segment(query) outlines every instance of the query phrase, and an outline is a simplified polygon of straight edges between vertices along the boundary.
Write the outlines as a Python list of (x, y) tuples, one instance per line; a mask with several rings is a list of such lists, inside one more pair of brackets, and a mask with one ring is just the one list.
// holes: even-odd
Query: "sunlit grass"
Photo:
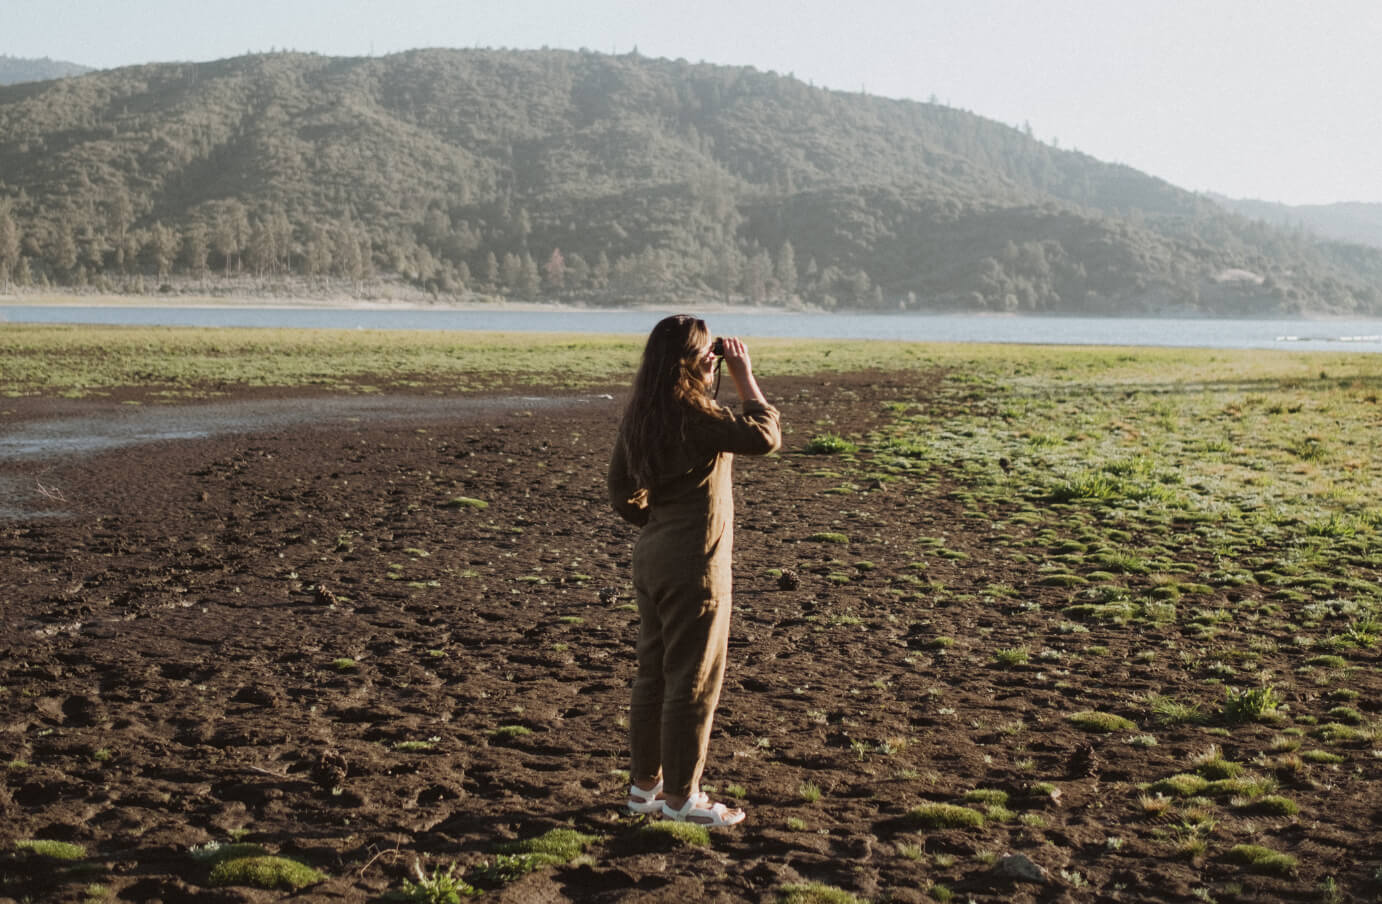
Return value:
[[(627, 384), (638, 364), (644, 336), (573, 333), (275, 329), (9, 324), (0, 333), (0, 384), (9, 395), (93, 396), (121, 387), (144, 387), (169, 399), (212, 394), (228, 387), (316, 387), (354, 393), (421, 387), (476, 391), (515, 389), (538, 382), (573, 389)], [(943, 346), (896, 342), (762, 339), (753, 341), (755, 367), (765, 374), (804, 374), (878, 369), (909, 370), (937, 366), (936, 353), (953, 354)]]

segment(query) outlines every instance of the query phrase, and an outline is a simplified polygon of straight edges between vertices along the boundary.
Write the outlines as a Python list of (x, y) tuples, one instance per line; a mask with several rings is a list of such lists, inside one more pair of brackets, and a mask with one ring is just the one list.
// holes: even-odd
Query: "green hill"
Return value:
[(1288, 229), (1307, 230), (1327, 239), (1382, 248), (1382, 203), (1349, 202), (1318, 205), (1289, 205), (1245, 199), (1233, 199), (1215, 195), (1213, 199), (1229, 210)]
[(92, 70), (88, 67), (69, 62), (52, 60), (48, 58), (37, 59), (12, 57), (0, 53), (0, 85), (55, 79), (82, 74)]
[(304, 288), (333, 284), (405, 283), (450, 296), (477, 292), (612, 304), (713, 298), (845, 308), (1098, 313), (1382, 314), (1382, 250), (1324, 242), (1231, 214), (1213, 202), (1132, 170), (1045, 145), (1019, 130), (944, 106), (822, 90), (785, 76), (743, 68), (566, 51), (421, 50), (380, 58), (260, 55), (200, 64), (156, 64), (0, 88), (0, 282), (124, 289), (141, 284), (218, 291), (259, 283)]

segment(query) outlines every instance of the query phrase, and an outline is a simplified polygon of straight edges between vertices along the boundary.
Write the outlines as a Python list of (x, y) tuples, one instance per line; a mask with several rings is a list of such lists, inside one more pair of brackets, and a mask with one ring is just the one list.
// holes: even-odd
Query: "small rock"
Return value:
[(1043, 885), (1049, 881), (1047, 872), (1024, 855), (1016, 854), (1008, 854), (1000, 859), (993, 869), (991, 874), (996, 878), (1017, 882), (1029, 882)]

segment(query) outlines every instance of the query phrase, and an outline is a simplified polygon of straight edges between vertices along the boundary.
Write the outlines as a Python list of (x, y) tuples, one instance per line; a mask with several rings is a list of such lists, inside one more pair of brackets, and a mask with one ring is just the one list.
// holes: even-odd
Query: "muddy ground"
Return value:
[[(429, 869), (452, 862), (497, 901), (774, 901), (787, 886), (821, 882), (872, 900), (925, 901), (934, 884), (979, 901), (1321, 900), (1326, 876), (1350, 899), (1375, 900), (1382, 830), (1376, 767), (1310, 771), (1289, 787), (1301, 815), (1267, 815), (1220, 829), (1200, 856), (1177, 849), (1178, 828), (1139, 805), (1140, 784), (1187, 770), (1187, 759), (1210, 743), (1235, 744), (1190, 725), (1158, 730), (1156, 747), (1076, 730), (1065, 717), (1076, 710), (1112, 710), (1145, 721), (1129, 701), (1172, 684), (1173, 656), (1139, 662), (1131, 654), (1161, 639), (1142, 626), (1094, 625), (1077, 642), (1107, 647), (1054, 682), (1035, 679), (1042, 664), (998, 668), (992, 650), (1061, 645), (1051, 628), (1071, 591), (1040, 583), (1034, 562), (996, 551), (1021, 525), (973, 514), (947, 474), (924, 484), (864, 483), (845, 493), (829, 458), (802, 454), (808, 439), (825, 431), (860, 437), (887, 416), (883, 401), (928, 402), (937, 375), (763, 379), (788, 431), (781, 455), (737, 462), (736, 605), (729, 672), (705, 779), (719, 797), (748, 809), (748, 821), (701, 848), (642, 831), (645, 821), (625, 814), (625, 718), (636, 628), (628, 570), (634, 534), (604, 504), (604, 470), (624, 391), (543, 394), (561, 405), (516, 398), (430, 408), (418, 399), (365, 414), (312, 419), (326, 398), (287, 394), (304, 418), (186, 439), (155, 439), (79, 454), (29, 455), (0, 464), (4, 485), (28, 495), (0, 532), (0, 900), (267, 901), (288, 893), (211, 885), (206, 866), (189, 852), (210, 842), (249, 841), (317, 867), (328, 878), (291, 896), (306, 901), (374, 901), (399, 888), (415, 859)], [(497, 843), (568, 825), (601, 838), (581, 860), (503, 883), (483, 881)], [(907, 818), (923, 802), (965, 803), (972, 789), (1006, 790), (1012, 815), (971, 829), (926, 829)], [(15, 431), (57, 418), (118, 412), (126, 397), (102, 401), (10, 400), (0, 429)], [(1231, 844), (1261, 840), (1300, 859), (1292, 876), (1259, 875), (1224, 856)], [(74, 865), (14, 849), (20, 838), (77, 842), (87, 857)], [(1013, 878), (1009, 853), (1024, 857), (1045, 875)], [(810, 539), (821, 533), (847, 534), (847, 545)], [(943, 537), (946, 556), (919, 544)]]

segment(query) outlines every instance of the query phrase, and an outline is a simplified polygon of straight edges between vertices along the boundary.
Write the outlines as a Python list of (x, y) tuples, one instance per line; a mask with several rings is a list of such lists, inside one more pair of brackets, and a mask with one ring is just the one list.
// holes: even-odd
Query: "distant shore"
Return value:
[(959, 317), (992, 320), (1038, 319), (1157, 320), (1342, 322), (1382, 321), (1382, 318), (1355, 314), (1304, 313), (1289, 315), (1236, 315), (1186, 311), (1141, 312), (1124, 314), (1085, 314), (1063, 311), (1036, 312), (917, 310), (875, 311), (848, 309), (831, 311), (803, 304), (779, 305), (726, 302), (690, 298), (679, 301), (617, 305), (593, 305), (557, 300), (514, 300), (488, 295), (474, 296), (474, 300), (438, 299), (422, 296), (379, 298), (363, 298), (342, 294), (308, 297), (254, 293), (228, 295), (196, 294), (152, 294), (41, 292), (0, 293), (0, 307), (48, 307), (288, 310), (490, 312), (575, 313), (627, 313), (676, 310), (708, 315), (855, 315), (912, 317)]
[[(400, 299), (365, 299), (342, 296), (329, 298), (199, 295), (66, 294), (54, 293), (20, 295), (6, 293), (0, 295), (0, 305), (20, 307), (129, 307), (224, 309), (419, 310), (493, 312), (498, 311), (562, 312), (626, 312), (667, 309), (664, 304), (644, 304), (624, 306), (594, 306), (558, 301), (516, 301), (488, 296), (475, 301)], [(684, 308), (703, 313), (765, 314), (827, 313), (814, 308), (724, 303), (687, 303)]]

